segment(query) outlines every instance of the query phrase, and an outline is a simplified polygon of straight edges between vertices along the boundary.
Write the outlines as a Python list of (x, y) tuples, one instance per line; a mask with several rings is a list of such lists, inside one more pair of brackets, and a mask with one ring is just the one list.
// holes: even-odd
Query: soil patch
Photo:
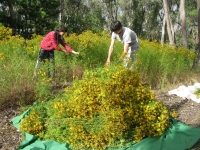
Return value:
[[(169, 95), (168, 92), (156, 91), (155, 92), (154, 90), (156, 99), (162, 102), (170, 109), (175, 109), (178, 113), (178, 117), (175, 119), (187, 125), (200, 128), (200, 104), (193, 101), (189, 99), (184, 99), (179, 97), (175, 95)], [(191, 150), (200, 150), (200, 140), (190, 149)]]

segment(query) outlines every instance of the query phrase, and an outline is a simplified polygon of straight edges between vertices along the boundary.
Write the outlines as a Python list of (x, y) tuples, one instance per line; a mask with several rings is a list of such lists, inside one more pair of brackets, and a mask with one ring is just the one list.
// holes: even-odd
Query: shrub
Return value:
[(1, 26), (0, 27), (0, 40), (5, 40), (9, 39), (12, 35), (12, 29), (7, 27)]

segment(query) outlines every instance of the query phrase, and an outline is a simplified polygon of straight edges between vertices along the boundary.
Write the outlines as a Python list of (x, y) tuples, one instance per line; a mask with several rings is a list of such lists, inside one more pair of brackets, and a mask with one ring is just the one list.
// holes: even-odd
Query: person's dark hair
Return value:
[(67, 27), (63, 25), (61, 25), (57, 27), (56, 31), (61, 32), (67, 32)]
[(122, 25), (120, 21), (116, 20), (112, 22), (110, 26), (110, 30), (113, 32), (117, 31), (122, 28)]

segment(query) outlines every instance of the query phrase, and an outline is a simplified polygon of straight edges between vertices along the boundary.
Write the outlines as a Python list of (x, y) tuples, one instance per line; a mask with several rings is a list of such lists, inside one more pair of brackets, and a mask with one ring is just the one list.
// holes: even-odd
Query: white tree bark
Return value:
[(200, 60), (200, 0), (197, 0), (197, 11), (198, 25), (198, 36), (197, 41), (196, 52), (197, 56), (194, 61), (192, 69), (193, 68), (197, 68), (198, 65)]
[(200, 43), (200, 0), (197, 0), (197, 8), (198, 22), (198, 41), (197, 39), (198, 42), (196, 43)]
[(182, 36), (183, 46), (186, 47), (187, 47), (187, 39), (186, 24), (186, 17), (185, 4), (185, 0), (181, 0), (180, 3), (180, 13), (182, 28)]
[(165, 16), (167, 24), (167, 30), (169, 39), (170, 45), (174, 45), (174, 35), (173, 28), (170, 16), (169, 11), (169, 5), (168, 0), (163, 0), (164, 10), (165, 12)]
[(166, 22), (165, 15), (163, 19), (162, 32), (161, 41), (161, 45), (165, 44), (164, 43), (165, 31)]

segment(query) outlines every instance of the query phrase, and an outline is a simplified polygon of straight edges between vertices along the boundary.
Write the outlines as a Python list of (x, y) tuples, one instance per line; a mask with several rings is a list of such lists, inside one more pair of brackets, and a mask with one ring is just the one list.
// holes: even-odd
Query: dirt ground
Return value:
[(2, 111), (0, 111), (0, 150), (15, 150), (19, 145), (22, 140), (22, 137), (21, 132), (17, 131), (17, 129), (13, 126), (12, 122), (12, 118), (13, 118), (19, 115), (19, 110), (18, 112), (17, 108), (9, 108)]
[[(196, 127), (200, 128), (200, 103), (197, 103), (191, 100), (187, 99), (183, 99), (175, 95), (169, 95), (168, 92), (155, 91), (155, 93), (156, 99), (161, 101), (169, 108), (175, 109), (178, 113), (178, 117), (175, 119), (187, 125)], [(199, 141), (189, 150), (200, 150), (200, 138)]]
[[(179, 97), (174, 95), (170, 95), (169, 96), (167, 92), (159, 91), (155, 91), (156, 100), (157, 99), (163, 102), (167, 107), (176, 109), (179, 115), (176, 119), (184, 124), (200, 128), (200, 104), (188, 99), (183, 99)], [(11, 107), (0, 111), (0, 150), (15, 150), (19, 145), (22, 140), (22, 135), (13, 125), (11, 119), (19, 115), (19, 112), (17, 107)], [(191, 150), (200, 150), (200, 140), (190, 149)]]

